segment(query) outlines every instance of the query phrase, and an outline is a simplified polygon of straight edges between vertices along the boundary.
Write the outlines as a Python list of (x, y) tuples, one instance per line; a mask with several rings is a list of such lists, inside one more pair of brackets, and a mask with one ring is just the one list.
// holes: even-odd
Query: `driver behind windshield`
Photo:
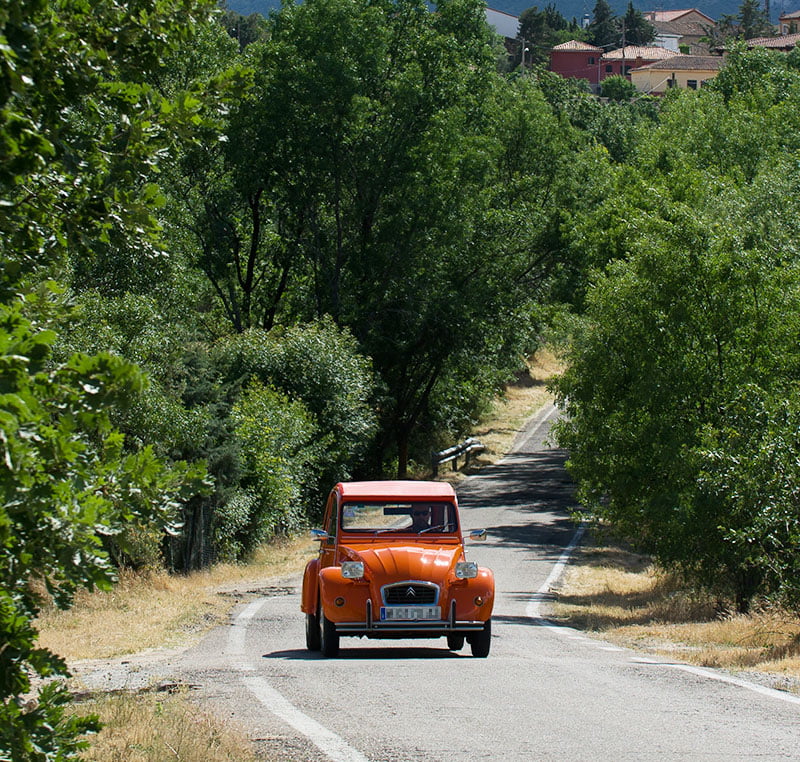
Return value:
[(412, 523), (409, 531), (420, 532), (430, 528), (430, 523), (431, 509), (427, 506), (414, 506), (411, 511)]

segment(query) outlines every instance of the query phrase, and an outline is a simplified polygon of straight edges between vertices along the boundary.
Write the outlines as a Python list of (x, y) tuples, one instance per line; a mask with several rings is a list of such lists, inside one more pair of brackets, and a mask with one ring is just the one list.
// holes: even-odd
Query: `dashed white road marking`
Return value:
[(228, 657), (232, 666), (242, 673), (242, 682), (249, 691), (267, 710), (305, 736), (334, 762), (370, 762), (367, 758), (343, 739), (301, 711), (270, 685), (266, 679), (255, 674), (255, 667), (247, 661), (245, 648), (247, 629), (252, 620), (269, 599), (261, 598), (252, 602), (235, 617), (228, 635)]

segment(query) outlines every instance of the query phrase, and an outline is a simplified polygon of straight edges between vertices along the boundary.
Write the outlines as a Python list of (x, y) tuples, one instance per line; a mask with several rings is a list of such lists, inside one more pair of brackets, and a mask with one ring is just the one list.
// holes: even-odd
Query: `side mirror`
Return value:
[(487, 533), (485, 529), (475, 529), (469, 531), (468, 538), (473, 541), (486, 541)]
[(312, 540), (321, 541), (326, 541), (329, 537), (328, 532), (324, 530), (320, 529), (311, 529), (310, 532)]

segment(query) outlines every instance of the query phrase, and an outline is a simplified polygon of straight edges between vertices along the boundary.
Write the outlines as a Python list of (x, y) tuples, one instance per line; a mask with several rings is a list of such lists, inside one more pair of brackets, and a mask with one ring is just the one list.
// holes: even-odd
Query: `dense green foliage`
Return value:
[(614, 75), (605, 78), (602, 82), (601, 87), (601, 96), (614, 101), (622, 101), (631, 99), (637, 92), (635, 86), (626, 78), (620, 75)]
[(609, 197), (591, 215), (579, 239), (596, 270), (587, 296), (586, 325), (573, 347), (571, 367), (557, 387), (570, 418), (561, 425), (560, 441), (571, 450), (571, 467), (579, 481), (582, 498), (592, 510), (669, 567), (681, 570), (695, 583), (734, 597), (742, 610), (757, 593), (798, 603), (796, 540), (800, 524), (795, 495), (797, 383), (800, 360), (796, 338), (800, 305), (798, 170), (800, 77), (787, 57), (760, 51), (737, 51), (711, 87), (697, 94), (676, 94), (666, 100), (655, 129), (640, 137), (637, 150), (621, 169)]
[(67, 605), (77, 587), (110, 586), (115, 571), (109, 560), (109, 543), (124, 553), (124, 533), (171, 530), (181, 502), (200, 487), (201, 470), (177, 463), (167, 467), (146, 447), (129, 447), (111, 424), (109, 410), (122, 406), (146, 388), (142, 375), (127, 359), (107, 352), (91, 355), (77, 352), (57, 360), (51, 351), (67, 309), (51, 279), (67, 277), (69, 269), (114, 250), (136, 251), (143, 261), (158, 255), (154, 244), (156, 188), (150, 180), (154, 159), (170, 143), (192, 111), (187, 98), (164, 102), (143, 81), (168, 44), (176, 45), (189, 34), (202, 9), (199, 4), (180, 4), (180, 21), (176, 21), (176, 3), (140, 3), (136, 9), (109, 3), (86, 4), (34, 0), (4, 4), (0, 12), (0, 204), (4, 210), (0, 220), (0, 485), (0, 757), (18, 760), (71, 758), (81, 747), (77, 734), (98, 728), (96, 719), (65, 716), (66, 691), (57, 683), (47, 683), (33, 691), (37, 699), (24, 706), (20, 697), (31, 691), (32, 679), (64, 676), (64, 661), (35, 645), (36, 633), (31, 624), (39, 602), (32, 582), (42, 581), (58, 605)]

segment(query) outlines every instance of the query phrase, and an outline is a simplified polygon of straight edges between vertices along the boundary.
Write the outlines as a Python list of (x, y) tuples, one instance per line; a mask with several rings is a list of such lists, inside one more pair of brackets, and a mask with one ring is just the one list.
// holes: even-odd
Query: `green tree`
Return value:
[(614, 101), (624, 101), (629, 100), (636, 94), (636, 87), (624, 77), (620, 75), (614, 75), (603, 80), (601, 87), (601, 96)]
[(317, 467), (299, 486), (304, 497), (309, 519), (319, 519), (316, 513), (333, 483), (349, 479), (360, 466), (375, 434), (375, 416), (372, 406), (374, 391), (371, 365), (359, 352), (355, 340), (347, 331), (337, 328), (328, 317), (317, 322), (276, 329), (268, 333), (256, 329), (221, 341), (213, 352), (225, 387), (230, 390), (254, 380), (302, 404), (314, 420), (320, 458)]
[[(560, 441), (571, 450), (570, 461), (586, 504), (665, 565), (683, 572), (696, 584), (733, 597), (742, 611), (757, 592), (797, 601), (789, 546), (798, 528), (788, 517), (795, 466), (788, 455), (792, 444), (799, 356), (793, 336), (797, 327), (797, 177), (785, 162), (794, 149), (798, 91), (791, 70), (770, 57), (771, 65), (753, 78), (745, 63), (722, 84), (721, 92), (678, 93), (665, 100), (659, 124), (640, 139), (635, 159), (618, 172), (616, 187), (576, 231), (576, 243), (598, 270), (587, 295), (587, 324), (575, 345), (571, 366), (558, 387), (570, 417), (561, 427)], [(763, 53), (753, 53), (756, 65)]]
[(247, 387), (235, 405), (232, 412), (236, 435), (241, 444), (242, 457), (245, 465), (242, 488), (255, 497), (246, 521), (237, 534), (237, 538), (246, 553), (271, 536), (297, 530), (305, 524), (304, 486), (314, 482), (313, 474), (319, 467), (323, 449), (313, 418), (301, 402), (292, 400), (268, 387), (264, 387), (256, 380)]
[[(535, 90), (509, 88), (495, 73), (492, 40), (481, 5), (471, 0), (451, 0), (432, 14), (417, 0), (394, 3), (344, 3), (340, 0), (315, 0), (296, 6), (288, 6), (275, 18), (270, 38), (255, 66), (255, 88), (231, 118), (226, 160), (241, 186), (258, 196), (269, 211), (271, 247), (286, 269), (279, 305), (270, 312), (285, 323), (328, 314), (352, 331), (363, 353), (371, 357), (385, 390), (381, 403), (381, 435), (377, 441), (375, 470), (395, 459), (400, 475), (406, 472), (412, 433), (429, 415), (432, 396), (445, 377), (463, 379), (484, 365), (507, 369), (525, 340), (514, 328), (530, 322), (524, 317), (553, 260), (562, 208), (556, 202), (569, 166), (560, 153), (568, 140)], [(268, 268), (269, 256), (263, 251), (256, 265)]]
[(617, 23), (611, 7), (606, 0), (597, 0), (593, 10), (593, 16), (588, 28), (588, 41), (592, 44), (606, 50), (619, 44), (619, 31)]
[(221, 24), (232, 38), (236, 40), (242, 50), (249, 44), (265, 40), (268, 34), (268, 28), (266, 20), (262, 14), (255, 13), (245, 16), (229, 9), (224, 9), (219, 19)]
[(774, 28), (770, 22), (766, 12), (758, 0), (743, 0), (739, 10), (740, 33), (743, 38), (747, 39), (774, 34)]
[(763, 36), (773, 36), (775, 31), (765, 11), (758, 0), (743, 0), (736, 15), (724, 15), (719, 19), (716, 30), (711, 30), (711, 37), (714, 43), (721, 46), (726, 44), (731, 40), (746, 40)]
[(569, 23), (552, 3), (547, 6), (541, 10), (536, 6), (524, 10), (519, 16), (519, 34), (529, 51), (525, 58), (526, 65), (547, 62), (550, 49), (562, 41), (563, 32), (569, 28)]
[(629, 45), (643, 46), (651, 43), (655, 38), (656, 31), (654, 26), (645, 19), (641, 12), (634, 8), (633, 3), (629, 2), (626, 12), (621, 21), (621, 31), (624, 35), (624, 44)]
[(0, 485), (0, 757), (15, 759), (68, 759), (80, 749), (79, 733), (97, 728), (96, 720), (65, 715), (66, 690), (53, 682), (39, 689), (35, 709), (21, 703), (34, 675), (49, 679), (66, 675), (64, 661), (35, 645), (36, 633), (31, 623), (39, 602), (28, 582), (41, 578), (59, 605), (68, 605), (76, 587), (108, 586), (114, 575), (102, 538), (118, 535), (127, 524), (170, 525), (181, 501), (198, 488), (199, 473), (179, 464), (167, 470), (148, 448), (126, 451), (123, 438), (110, 424), (108, 410), (143, 387), (143, 377), (130, 363), (105, 352), (92, 357), (78, 353), (58, 363), (51, 354), (55, 330), (67, 311), (48, 278), (69, 276), (68, 268), (112, 249), (137, 250), (144, 260), (157, 255), (153, 211), (159, 199), (151, 177), (158, 156), (193, 109), (192, 99), (162, 100), (143, 81), (174, 41), (186, 37), (208, 9), (195, 2), (143, 2), (133, 7), (104, 2), (91, 5), (41, 0), (5, 2), (0, 13), (0, 203), (4, 210), (0, 220)]

